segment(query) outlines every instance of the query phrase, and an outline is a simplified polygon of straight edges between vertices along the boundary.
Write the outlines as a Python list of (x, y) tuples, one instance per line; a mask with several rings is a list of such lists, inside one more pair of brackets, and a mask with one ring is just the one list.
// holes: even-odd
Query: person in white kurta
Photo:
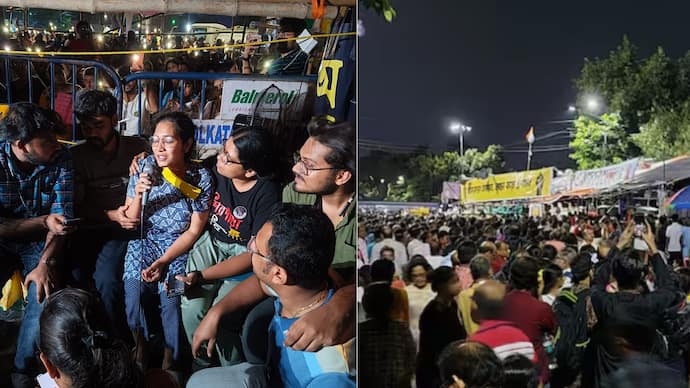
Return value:
[(407, 278), (412, 282), (406, 288), (409, 304), (409, 326), (417, 348), (419, 344), (419, 319), (425, 307), (436, 295), (431, 289), (431, 285), (427, 280), (427, 274), (432, 268), (423, 256), (419, 255), (413, 257), (406, 269)]

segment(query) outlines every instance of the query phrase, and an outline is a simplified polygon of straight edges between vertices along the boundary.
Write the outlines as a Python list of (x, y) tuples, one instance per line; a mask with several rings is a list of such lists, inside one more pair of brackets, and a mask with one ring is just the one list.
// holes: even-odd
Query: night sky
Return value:
[[(674, 1), (495, 1), (437, 0), (424, 2), (393, 0), (398, 16), (391, 25), (374, 13), (360, 7), (359, 16), (367, 32), (359, 41), (359, 138), (399, 145), (427, 144), (436, 150), (457, 149), (457, 137), (448, 131), (447, 122), (455, 118), (474, 128), (465, 137), (465, 147), (482, 147), (494, 143), (508, 145), (522, 142), (525, 149), (524, 135), (532, 124), (536, 129), (536, 145), (567, 144), (567, 137), (547, 143), (539, 141), (540, 135), (567, 128), (568, 124), (552, 124), (547, 122), (568, 119), (567, 106), (575, 103), (576, 91), (573, 81), (579, 74), (585, 58), (605, 57), (621, 43), (624, 33), (638, 47), (640, 55), (646, 57), (661, 45), (670, 57), (679, 57), (690, 49), (690, 3)], [(573, 167), (567, 151), (535, 154), (532, 166)], [(506, 170), (525, 169), (526, 154), (505, 153)]]

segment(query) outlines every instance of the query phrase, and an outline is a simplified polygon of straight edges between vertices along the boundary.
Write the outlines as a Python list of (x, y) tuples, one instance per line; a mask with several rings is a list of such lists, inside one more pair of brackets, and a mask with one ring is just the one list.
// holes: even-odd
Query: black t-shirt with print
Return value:
[(213, 237), (223, 242), (247, 245), (251, 236), (255, 235), (268, 218), (273, 210), (281, 201), (281, 186), (272, 180), (259, 178), (254, 186), (246, 192), (240, 192), (234, 187), (232, 180), (219, 174), (215, 165), (212, 169), (217, 183), (212, 203), (211, 212), (209, 218), (209, 231)]

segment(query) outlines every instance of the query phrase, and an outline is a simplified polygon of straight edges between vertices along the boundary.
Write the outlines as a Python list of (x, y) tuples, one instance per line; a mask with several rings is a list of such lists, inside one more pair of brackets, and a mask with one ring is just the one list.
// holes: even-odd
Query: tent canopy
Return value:
[[(134, 3), (130, 0), (63, 0), (58, 2), (42, 0), (5, 0), (2, 5), (10, 7), (54, 9), (93, 13), (100, 12), (151, 12), (172, 14), (189, 13), (199, 13), (234, 16), (271, 16), (280, 17), (311, 18), (311, 0), (305, 0), (156, 0), (144, 3)], [(346, 6), (353, 7), (357, 4), (355, 0), (327, 0), (327, 4), (325, 17), (332, 18), (337, 15), (337, 6)]]
[(667, 200), (665, 205), (673, 210), (681, 210), (690, 209), (690, 187), (685, 187), (677, 192), (670, 198)]

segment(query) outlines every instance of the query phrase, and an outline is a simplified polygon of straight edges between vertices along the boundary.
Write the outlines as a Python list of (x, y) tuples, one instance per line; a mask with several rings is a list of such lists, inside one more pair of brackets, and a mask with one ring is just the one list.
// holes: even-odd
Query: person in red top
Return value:
[(501, 271), (507, 262), (507, 259), (510, 255), (510, 246), (506, 242), (502, 241), (498, 241), (496, 244), (496, 253), (490, 263), (491, 263), (492, 273), (497, 274)]
[(516, 259), (510, 269), (510, 286), (511, 290), (504, 299), (503, 319), (512, 322), (528, 336), (534, 347), (537, 354), (537, 360), (540, 370), (540, 379), (543, 384), (549, 381), (548, 357), (543, 346), (543, 342), (546, 336), (555, 334), (557, 327), (555, 316), (550, 306), (536, 298), (538, 285), (538, 275), (539, 267), (535, 259), (528, 256), (523, 256)]
[(512, 322), (501, 320), (506, 290), (503, 284), (494, 280), (487, 280), (475, 290), (473, 297), (472, 314), (472, 319), (480, 323), (479, 329), (467, 339), (480, 342), (492, 348), (500, 360), (505, 360), (509, 355), (519, 354), (524, 356), (536, 363), (537, 359), (534, 347), (528, 336)]

